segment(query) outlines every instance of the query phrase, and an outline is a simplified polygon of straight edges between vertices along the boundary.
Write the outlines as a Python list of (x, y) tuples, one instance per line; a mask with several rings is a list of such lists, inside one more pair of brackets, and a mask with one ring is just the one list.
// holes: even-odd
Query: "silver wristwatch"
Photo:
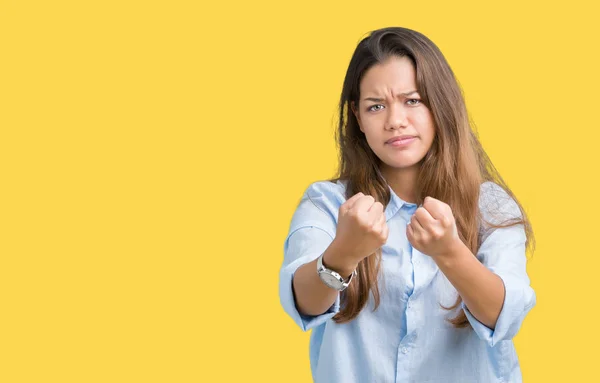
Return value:
[(319, 257), (317, 263), (317, 272), (321, 280), (329, 287), (336, 290), (341, 291), (347, 288), (352, 279), (357, 273), (356, 269), (352, 273), (346, 280), (338, 273), (325, 267), (322, 260), (323, 260), (324, 252)]

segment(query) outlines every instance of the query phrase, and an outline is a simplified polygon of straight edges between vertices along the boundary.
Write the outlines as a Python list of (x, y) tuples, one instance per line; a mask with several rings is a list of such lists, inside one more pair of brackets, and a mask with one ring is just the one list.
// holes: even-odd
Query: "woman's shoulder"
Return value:
[(492, 196), (497, 197), (502, 197), (507, 194), (506, 190), (502, 186), (497, 183), (493, 181), (484, 181), (480, 186), (480, 195), (483, 197), (488, 197)]
[(290, 233), (299, 228), (309, 226), (315, 226), (327, 231), (330, 235), (334, 235), (338, 216), (339, 208), (345, 200), (345, 184), (336, 180), (324, 180), (320, 181), (314, 181), (307, 186), (292, 218), (290, 229)]
[(305, 205), (306, 208), (316, 208), (337, 219), (337, 216), (339, 208), (346, 200), (345, 194), (346, 188), (346, 182), (336, 179), (331, 180), (325, 180), (315, 181), (309, 184), (302, 197), (301, 205)]
[(506, 189), (496, 182), (490, 181), (482, 182), (480, 189), (479, 206), (482, 216), (486, 221), (498, 224), (513, 219), (519, 219), (523, 215), (516, 200), (508, 193)]
[(332, 202), (343, 203), (346, 199), (345, 195), (346, 191), (347, 182), (339, 179), (334, 179), (330, 180), (313, 181), (306, 189), (304, 195), (310, 198), (329, 200)]

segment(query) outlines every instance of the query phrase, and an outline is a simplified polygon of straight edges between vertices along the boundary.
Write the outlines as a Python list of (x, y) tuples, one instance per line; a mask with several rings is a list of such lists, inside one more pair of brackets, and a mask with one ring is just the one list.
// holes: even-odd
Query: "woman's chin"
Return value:
[(414, 167), (420, 165), (420, 162), (415, 160), (408, 160), (410, 159), (405, 160), (391, 159), (393, 160), (384, 161), (386, 167), (399, 170), (404, 169), (409, 169)]

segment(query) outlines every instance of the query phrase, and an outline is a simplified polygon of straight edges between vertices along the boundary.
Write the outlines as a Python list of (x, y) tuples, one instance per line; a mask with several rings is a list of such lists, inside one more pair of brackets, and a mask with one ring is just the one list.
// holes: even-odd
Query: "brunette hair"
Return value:
[[(352, 56), (345, 77), (339, 105), (339, 122), (336, 132), (336, 140), (339, 146), (339, 167), (335, 178), (328, 181), (346, 180), (346, 198), (360, 192), (370, 195), (387, 207), (391, 197), (388, 185), (380, 171), (381, 161), (370, 148), (352, 110), (352, 105), (358, 105), (360, 97), (360, 82), (367, 70), (393, 56), (409, 58), (415, 69), (417, 90), (423, 103), (432, 113), (436, 134), (431, 147), (420, 165), (420, 172), (417, 184), (417, 203), (422, 204), (425, 196), (431, 196), (450, 205), (454, 214), (460, 238), (475, 255), (481, 243), (480, 223), (483, 218), (479, 208), (480, 188), (483, 182), (492, 181), (504, 190), (519, 208), (521, 215), (500, 223), (487, 222), (491, 228), (497, 228), (523, 224), (527, 238), (527, 247), (533, 252), (535, 245), (532, 228), (523, 208), (497, 171), (482, 147), (475, 132), (471, 127), (462, 92), (452, 70), (438, 47), (427, 37), (416, 31), (400, 27), (390, 27), (376, 30), (360, 41)], [(359, 262), (357, 277), (342, 294), (342, 308), (333, 319), (338, 323), (348, 322), (355, 318), (367, 303), (370, 293), (374, 299), (374, 310), (381, 304), (378, 283), (381, 261), (381, 249)], [(456, 327), (467, 327), (469, 322), (461, 309), (457, 316), (448, 320)], [(463, 301), (459, 295), (456, 302), (452, 307), (443, 307), (448, 310), (455, 310)]]

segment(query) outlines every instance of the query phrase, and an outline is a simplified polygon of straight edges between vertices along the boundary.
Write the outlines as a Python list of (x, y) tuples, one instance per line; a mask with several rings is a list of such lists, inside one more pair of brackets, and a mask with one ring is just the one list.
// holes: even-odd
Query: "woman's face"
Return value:
[[(409, 58), (393, 56), (383, 63), (372, 66), (364, 75), (360, 85), (360, 97), (358, 108), (353, 103), (352, 108), (358, 120), (360, 129), (365, 135), (369, 145), (385, 166), (396, 169), (403, 169), (415, 166), (422, 160), (430, 148), (435, 136), (435, 131), (433, 119), (429, 109), (420, 100), (420, 96), (417, 92), (415, 71)], [(393, 143), (389, 140), (406, 135), (411, 138)]]

